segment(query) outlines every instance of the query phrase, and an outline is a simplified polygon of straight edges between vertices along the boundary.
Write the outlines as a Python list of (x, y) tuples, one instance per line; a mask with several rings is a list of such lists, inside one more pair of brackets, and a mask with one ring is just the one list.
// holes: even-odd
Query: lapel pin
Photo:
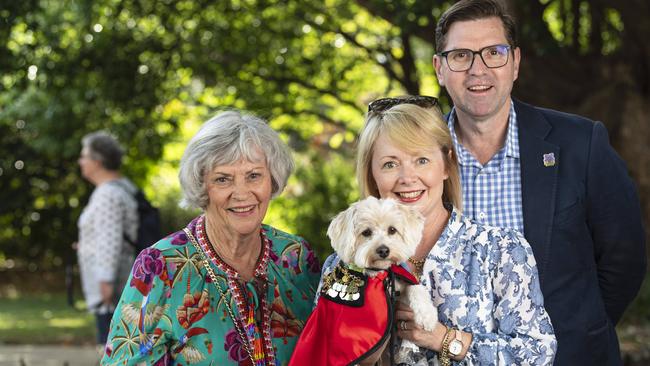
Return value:
[(554, 166), (556, 162), (555, 158), (554, 153), (549, 153), (547, 154), (543, 154), (543, 163), (545, 167), (549, 167)]

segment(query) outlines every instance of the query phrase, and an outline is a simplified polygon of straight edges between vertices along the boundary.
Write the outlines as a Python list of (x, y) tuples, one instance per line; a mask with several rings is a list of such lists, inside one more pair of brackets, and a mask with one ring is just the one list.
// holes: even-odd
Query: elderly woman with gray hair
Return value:
[(310, 312), (319, 277), (320, 265), (305, 240), (262, 223), (271, 198), (281, 193), (293, 168), (293, 162), (286, 146), (269, 126), (258, 118), (233, 111), (225, 112), (206, 122), (189, 143), (182, 158), (179, 176), (186, 204), (202, 209), (202, 214), (193, 220), (183, 229), (161, 240), (139, 255), (112, 321), (110, 333), (101, 365), (142, 365), (280, 365), (288, 362), (299, 334)]

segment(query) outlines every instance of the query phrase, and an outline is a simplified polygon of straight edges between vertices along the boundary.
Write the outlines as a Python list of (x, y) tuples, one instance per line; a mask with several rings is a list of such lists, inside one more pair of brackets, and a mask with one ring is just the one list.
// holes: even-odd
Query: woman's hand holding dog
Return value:
[(438, 352), (441, 350), (442, 340), (445, 334), (446, 330), (444, 326), (435, 326), (431, 332), (427, 331), (422, 327), (416, 324), (414, 317), (414, 313), (412, 309), (406, 305), (400, 302), (397, 309), (396, 316), (397, 334), (400, 338), (409, 340), (421, 347), (427, 348)]
[[(442, 350), (442, 344), (447, 328), (438, 322), (433, 328), (431, 332), (416, 324), (414, 320), (415, 315), (412, 309), (403, 303), (398, 302), (398, 307), (396, 313), (396, 319), (397, 333), (398, 337), (408, 340), (419, 346), (438, 352)], [(459, 361), (463, 359), (471, 343), (472, 337), (471, 333), (461, 332), (461, 337), (463, 345), (463, 350), (455, 360)]]

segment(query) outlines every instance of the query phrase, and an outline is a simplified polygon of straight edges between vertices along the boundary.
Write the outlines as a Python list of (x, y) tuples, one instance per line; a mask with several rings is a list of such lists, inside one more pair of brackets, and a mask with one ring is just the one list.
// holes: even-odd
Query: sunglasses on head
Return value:
[(411, 104), (416, 105), (423, 108), (430, 108), (438, 106), (438, 99), (434, 97), (428, 96), (423, 96), (418, 95), (414, 96), (406, 96), (391, 98), (382, 98), (372, 101), (368, 106), (368, 112), (376, 112), (376, 113), (385, 111), (391, 108), (396, 105), (405, 104)]

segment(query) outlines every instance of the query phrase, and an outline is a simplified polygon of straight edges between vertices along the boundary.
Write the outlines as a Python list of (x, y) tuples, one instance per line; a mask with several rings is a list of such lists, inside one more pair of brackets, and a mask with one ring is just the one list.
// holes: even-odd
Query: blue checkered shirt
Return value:
[(517, 119), (513, 104), (511, 103), (508, 127), (505, 145), (484, 165), (480, 164), (474, 156), (459, 143), (454, 127), (455, 123), (455, 108), (449, 115), (448, 124), (459, 161), (462, 188), (463, 192), (463, 210), (465, 215), (482, 223), (494, 226), (512, 228), (524, 233), (521, 185), (521, 177)]

